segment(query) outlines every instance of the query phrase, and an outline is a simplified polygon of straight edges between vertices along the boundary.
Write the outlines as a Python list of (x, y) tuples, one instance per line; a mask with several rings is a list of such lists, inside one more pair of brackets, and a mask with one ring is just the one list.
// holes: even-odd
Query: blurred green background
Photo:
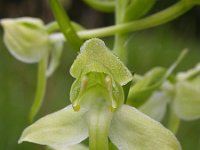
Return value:
[[(127, 43), (129, 58), (128, 66), (131, 71), (140, 74), (144, 73), (155, 66), (162, 66), (167, 67), (172, 64), (182, 49), (187, 48), (189, 49), (189, 53), (176, 70), (177, 71), (183, 71), (192, 67), (198, 62), (200, 62), (200, 6), (194, 8), (183, 16), (167, 24), (147, 30), (133, 33)], [(25, 143), (18, 145), (17, 142), (24, 128), (29, 124), (27, 120), (29, 110), (33, 101), (36, 84), (36, 78), (37, 64), (25, 64), (18, 61), (9, 54), (2, 40), (2, 29), (0, 29), (0, 150), (40, 150), (45, 149), (44, 147), (35, 145), (36, 144)], [(63, 52), (60, 65), (54, 74), (48, 80), (47, 93), (46, 91), (45, 101), (37, 118), (39, 118), (49, 113), (53, 112), (62, 108), (69, 104), (69, 90), (73, 80), (69, 73), (69, 68), (77, 54), (76, 52), (71, 49), (66, 43), (64, 52)], [(43, 0), (0, 0), (0, 18), (29, 16), (42, 18), (47, 23), (53, 20), (47, 1)], [(72, 1), (62, 0), (63, 3), (71, 18), (88, 28), (92, 28), (109, 25), (113, 24), (114, 20), (113, 14), (106, 14), (97, 12), (89, 8), (81, 1), (76, 0)], [(183, 150), (200, 150), (200, 120), (187, 122), (182, 121), (177, 136), (183, 146)], [(151, 13), (158, 11), (176, 2), (175, 0), (171, 1), (163, 0), (159, 0)], [(109, 46), (112, 47), (113, 36), (104, 39)]]

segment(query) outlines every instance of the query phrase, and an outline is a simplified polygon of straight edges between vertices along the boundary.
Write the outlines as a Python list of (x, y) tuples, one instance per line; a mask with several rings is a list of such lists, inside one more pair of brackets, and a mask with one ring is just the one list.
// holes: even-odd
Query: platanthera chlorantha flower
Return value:
[(174, 86), (175, 91), (173, 103), (173, 108), (177, 115), (179, 117), (184, 120), (195, 120), (200, 118), (200, 64), (197, 64), (196, 67), (186, 72), (182, 72), (177, 75), (177, 82)]
[(50, 61), (49, 67), (47, 71), (47, 75), (50, 76), (58, 65), (59, 59), (62, 51), (63, 43), (64, 42), (58, 41), (50, 36), (49, 35), (42, 20), (36, 18), (26, 17), (21, 17), (23, 18), (11, 19), (2, 19), (0, 23), (3, 27), (4, 31), (4, 42), (10, 53), (17, 59), (23, 62), (28, 63), (38, 63), (42, 58), (50, 56), (51, 60)]
[(175, 115), (179, 118), (186, 121), (195, 120), (200, 118), (200, 64), (197, 64), (194, 68), (189, 70), (189, 71), (178, 73), (176, 76), (176, 81), (174, 84), (168, 81), (165, 81), (161, 87), (161, 88), (155, 91), (145, 104), (140, 107), (138, 109), (158, 121), (162, 120), (166, 111), (167, 104), (168, 105), (170, 105), (171, 109), (170, 111), (173, 111), (174, 115)]
[(132, 76), (130, 72), (118, 58), (111, 53), (105, 45), (104, 42), (99, 39), (94, 38), (85, 42), (81, 49), (80, 53), (72, 65), (70, 72), (72, 76), (76, 78), (71, 89), (70, 97), (72, 104), (63, 109), (42, 118), (25, 129), (19, 141), (19, 143), (26, 141), (49, 146), (58, 149), (66, 148), (79, 143), (89, 137), (89, 150), (108, 150), (109, 138), (114, 145), (120, 150), (180, 150), (181, 148), (178, 141), (173, 134), (159, 123), (130, 106), (124, 104), (124, 95), (122, 86), (132, 80)]
[(4, 29), (4, 41), (10, 53), (15, 57), (21, 61), (28, 63), (32, 63), (37, 62), (43, 57), (47, 54), (49, 48), (47, 48), (49, 45), (48, 35), (44, 27), (44, 26), (43, 22), (39, 19), (33, 18), (24, 17), (26, 18), (12, 19), (5, 19), (1, 20), (1, 23)]

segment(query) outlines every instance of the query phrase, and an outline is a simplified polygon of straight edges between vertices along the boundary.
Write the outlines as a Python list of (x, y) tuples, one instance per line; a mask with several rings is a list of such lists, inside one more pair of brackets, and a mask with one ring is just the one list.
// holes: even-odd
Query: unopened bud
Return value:
[(26, 63), (34, 63), (39, 61), (47, 54), (49, 47), (49, 43), (48, 34), (45, 29), (43, 22), (40, 19), (25, 17), (24, 18), (12, 19), (5, 19), (1, 20), (1, 25), (3, 26), (4, 32), (4, 41), (10, 53), (17, 59)]

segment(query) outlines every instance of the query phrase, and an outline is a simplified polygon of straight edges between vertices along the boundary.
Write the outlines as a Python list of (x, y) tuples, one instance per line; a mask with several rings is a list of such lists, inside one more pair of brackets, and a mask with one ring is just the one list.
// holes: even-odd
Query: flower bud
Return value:
[(39, 61), (47, 54), (49, 47), (48, 33), (46, 31), (43, 22), (39, 19), (27, 17), (23, 17), (25, 18), (11, 19), (5, 19), (1, 20), (1, 23), (3, 27), (4, 31), (4, 42), (10, 53), (17, 59), (23, 62), (28, 63), (34, 63)]
[(200, 64), (197, 64), (196, 67), (193, 68), (185, 72), (178, 73), (177, 78), (176, 76), (177, 80), (175, 87), (175, 92), (174, 105), (174, 109), (178, 117), (182, 119), (187, 121), (192, 120), (196, 120), (200, 118), (200, 75)]

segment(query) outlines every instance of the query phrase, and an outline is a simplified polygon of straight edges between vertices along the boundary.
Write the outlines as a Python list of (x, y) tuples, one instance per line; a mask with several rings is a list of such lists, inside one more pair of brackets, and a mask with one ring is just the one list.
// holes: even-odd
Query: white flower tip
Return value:
[(22, 135), (18, 141), (18, 144), (20, 144), (25, 141), (25, 139), (23, 135)]
[(20, 144), (24, 141), (20, 139), (19, 141), (18, 139), (18, 144)]

